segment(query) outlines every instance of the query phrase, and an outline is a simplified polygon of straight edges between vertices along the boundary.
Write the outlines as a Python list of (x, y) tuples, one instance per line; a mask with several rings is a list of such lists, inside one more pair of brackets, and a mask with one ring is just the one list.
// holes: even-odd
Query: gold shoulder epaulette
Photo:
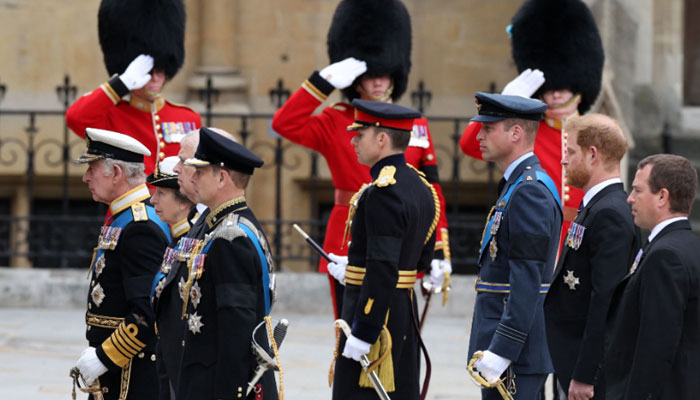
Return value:
[(388, 165), (383, 167), (380, 172), (377, 179), (374, 181), (374, 185), (378, 187), (386, 187), (395, 184), (396, 180), (394, 176), (396, 172), (396, 167), (392, 165)]
[(189, 109), (191, 111), (196, 113), (196, 111), (187, 105), (173, 102), (169, 100), (165, 99), (166, 102), (173, 106)]
[(138, 202), (132, 205), (131, 204), (131, 208), (133, 216), (133, 220), (138, 222), (139, 221), (145, 221), (149, 220), (145, 204), (142, 202)]

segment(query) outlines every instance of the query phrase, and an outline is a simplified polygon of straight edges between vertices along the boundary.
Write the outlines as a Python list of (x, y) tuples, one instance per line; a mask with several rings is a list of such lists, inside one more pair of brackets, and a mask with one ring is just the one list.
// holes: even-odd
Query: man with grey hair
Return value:
[(143, 158), (150, 154), (147, 148), (135, 139), (120, 133), (98, 129), (86, 128), (88, 150), (75, 163), (89, 165), (82, 179), (88, 186), (94, 200), (109, 205), (108, 216), (101, 230), (90, 267), (90, 284), (86, 316), (86, 337), (89, 343), (76, 365), (86, 383), (102, 388), (106, 399), (157, 398), (158, 386), (153, 384), (156, 379), (154, 319), (149, 300), (151, 284), (160, 264), (170, 238), (170, 229), (158, 217), (149, 202), (150, 195), (145, 183)]

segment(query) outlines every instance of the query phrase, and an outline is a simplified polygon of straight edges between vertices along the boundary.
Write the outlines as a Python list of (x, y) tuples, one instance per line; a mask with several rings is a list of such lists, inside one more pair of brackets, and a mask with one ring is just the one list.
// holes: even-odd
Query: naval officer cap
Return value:
[(260, 158), (240, 144), (230, 139), (216, 133), (206, 127), (202, 127), (199, 132), (200, 140), (194, 157), (186, 160), (185, 165), (196, 167), (203, 167), (214, 165), (237, 171), (245, 174), (252, 175), (255, 169), (262, 166), (263, 162)]
[(153, 172), (146, 179), (147, 183), (153, 186), (173, 189), (178, 190), (179, 188), (178, 180), (178, 175), (174, 170), (175, 165), (179, 162), (179, 157), (175, 156), (165, 158), (157, 164)]
[(546, 104), (538, 100), (519, 96), (477, 92), (475, 96), (475, 101), (477, 105), (478, 115), (472, 118), (471, 121), (478, 122), (497, 122), (505, 119), (514, 118), (538, 121), (542, 120), (547, 107)]
[(86, 152), (73, 162), (76, 164), (82, 164), (100, 160), (106, 158), (128, 162), (134, 162), (143, 163), (144, 156), (150, 156), (151, 152), (139, 141), (131, 137), (121, 133), (107, 130), (92, 128), (86, 128), (85, 137), (88, 147)]
[(412, 131), (414, 119), (422, 117), (420, 113), (412, 109), (389, 103), (365, 100), (360, 99), (356, 99), (351, 102), (355, 109), (355, 119), (354, 123), (348, 126), (346, 130), (353, 131), (373, 126), (393, 129), (408, 132)]

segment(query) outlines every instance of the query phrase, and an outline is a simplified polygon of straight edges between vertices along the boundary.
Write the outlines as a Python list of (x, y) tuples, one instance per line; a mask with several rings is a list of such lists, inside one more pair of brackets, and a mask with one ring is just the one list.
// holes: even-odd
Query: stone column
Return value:
[[(26, 219), (10, 223), (10, 244), (9, 248), (15, 253), (21, 255), (15, 255), (11, 257), (9, 263), (11, 267), (22, 268), (31, 268), (31, 262), (24, 254), (28, 253), (29, 249), (29, 244), (27, 241), (27, 234), (29, 230), (29, 221)], [(29, 200), (27, 186), (23, 184), (16, 186), (15, 194), (12, 199), (11, 208), (10, 212), (13, 217), (28, 217), (29, 213)]]
[(218, 99), (214, 105), (214, 110), (225, 112), (249, 112), (247, 88), (247, 81), (239, 75), (236, 65), (236, 42), (237, 0), (200, 0), (198, 4), (199, 10), (199, 58), (196, 73), (188, 80), (189, 97), (196, 100), (190, 103), (194, 108), (201, 112), (205, 111), (206, 103), (199, 98), (199, 90), (206, 88), (207, 84), (207, 78), (211, 75), (213, 87), (219, 90)]
[(200, 67), (227, 67), (232, 68), (235, 64), (235, 47), (236, 17), (235, 13), (236, 9), (236, 0), (202, 0), (200, 3), (200, 15), (199, 28), (200, 44), (199, 48), (200, 52)]

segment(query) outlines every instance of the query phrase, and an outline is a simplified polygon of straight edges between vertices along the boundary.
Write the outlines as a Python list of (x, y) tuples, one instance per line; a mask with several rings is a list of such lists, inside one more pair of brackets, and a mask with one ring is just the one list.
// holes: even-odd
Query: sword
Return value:
[(293, 226), (297, 231), (302, 236), (312, 249), (316, 251), (319, 255), (329, 262), (334, 262), (318, 243), (313, 240), (305, 231), (296, 224), (293, 224)]
[[(266, 371), (271, 370), (279, 370), (279, 366), (276, 359), (271, 342), (267, 350), (255, 340), (256, 332), (262, 327), (266, 327), (266, 321), (262, 321), (253, 331), (251, 346), (251, 350), (256, 358), (258, 364), (255, 370), (252, 378), (248, 385), (246, 396), (254, 389), (256, 384)], [(274, 328), (273, 338), (272, 338), (278, 349), (281, 345), (286, 335), (288, 326), (288, 320), (282, 318)], [(265, 335), (268, 339), (270, 341), (269, 337)]]
[[(369, 378), (371, 383), (378, 395), (381, 400), (391, 400), (388, 394), (381, 383), (375, 371), (367, 372), (370, 365), (370, 362), (366, 355), (362, 355), (360, 358), (360, 363), (363, 369), (367, 374)], [(351, 334), (351, 330), (346, 321), (339, 319), (335, 321), (335, 326), (340, 328), (348, 338)]]
[(104, 400), (104, 393), (109, 392), (107, 387), (102, 388), (99, 382), (99, 379), (96, 379), (91, 385), (87, 385), (78, 368), (74, 366), (70, 371), (69, 375), (73, 380), (72, 399), (75, 400), (76, 398), (76, 385), (81, 392), (91, 394), (95, 400)]

